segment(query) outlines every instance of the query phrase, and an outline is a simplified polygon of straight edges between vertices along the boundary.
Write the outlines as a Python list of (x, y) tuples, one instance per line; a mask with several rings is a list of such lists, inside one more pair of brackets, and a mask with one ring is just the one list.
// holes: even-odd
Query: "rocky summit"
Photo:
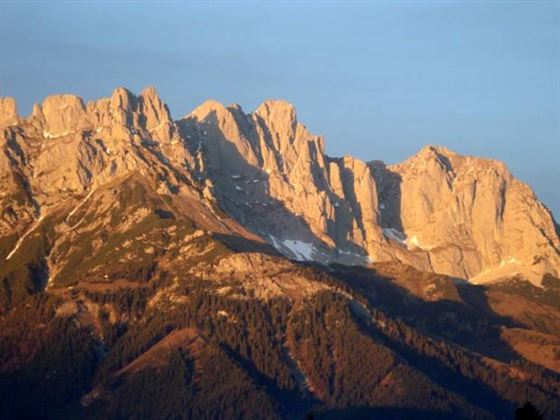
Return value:
[(429, 146), (397, 165), (326, 155), (323, 138), (308, 131), (298, 119), (293, 104), (270, 99), (248, 114), (240, 106), (208, 101), (177, 121), (152, 86), (137, 95), (120, 87), (109, 97), (86, 103), (75, 95), (54, 95), (35, 105), (30, 116), (18, 116), (15, 99), (0, 97), (0, 417), (95, 418), (324, 418), (364, 417), (397, 418), (509, 418), (527, 399), (549, 418), (560, 417), (560, 227), (527, 185), (513, 177), (502, 162), (457, 154), (443, 147)]
[(2, 226), (6, 253), (42, 218), (62, 208), (69, 210), (107, 184), (127, 176), (141, 176), (160, 195), (166, 194), (176, 200), (188, 195), (206, 209), (220, 209), (244, 228), (291, 259), (366, 266), (373, 262), (399, 261), (419, 269), (475, 282), (486, 282), (517, 274), (538, 285), (546, 273), (558, 276), (560, 268), (560, 242), (557, 225), (548, 209), (538, 201), (530, 187), (513, 177), (502, 162), (459, 155), (443, 147), (427, 146), (416, 155), (397, 165), (386, 165), (380, 161), (364, 162), (349, 156), (335, 158), (325, 155), (323, 138), (311, 133), (298, 121), (295, 109), (289, 102), (277, 100), (266, 101), (252, 113), (246, 114), (239, 105), (225, 106), (215, 101), (208, 101), (180, 120), (172, 121), (169, 110), (152, 86), (136, 96), (123, 88), (116, 89), (111, 97), (84, 104), (81, 98), (70, 95), (50, 96), (34, 107), (32, 116), (19, 118), (13, 98), (2, 98), (0, 105), (1, 138)]

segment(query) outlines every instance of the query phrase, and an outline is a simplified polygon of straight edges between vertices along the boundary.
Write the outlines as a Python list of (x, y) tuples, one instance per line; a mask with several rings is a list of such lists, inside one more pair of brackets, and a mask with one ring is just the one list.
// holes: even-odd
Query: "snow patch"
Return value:
[(356, 253), (350, 251), (346, 251), (338, 249), (338, 253), (343, 255), (358, 259), (359, 260), (366, 264), (373, 263), (373, 259), (369, 256)]
[(397, 229), (391, 228), (383, 228), (383, 233), (384, 231), (385, 236), (398, 242), (404, 245), (406, 245), (406, 235), (402, 232), (398, 231)]
[(28, 235), (31, 233), (39, 226), (41, 221), (43, 220), (43, 216), (40, 216), (37, 220), (37, 221), (33, 223), (32, 227), (20, 237), (15, 246), (10, 253), (6, 256), (5, 260), (9, 260), (15, 253)]
[(410, 246), (418, 248), (422, 248), (422, 247), (416, 235), (413, 235), (408, 239), (404, 242), (409, 246), (410, 249)]
[(500, 267), (502, 267), (506, 265), (513, 264), (521, 264), (513, 257), (509, 257), (506, 259), (501, 261), (500, 263)]
[(68, 222), (68, 221), (74, 214), (91, 196), (94, 191), (94, 189), (92, 189), (86, 196), (83, 200), (81, 200), (79, 204), (70, 212), (66, 218), (66, 222)]
[(268, 237), (272, 240), (272, 245), (279, 251), (285, 255), (288, 254), (288, 256), (298, 261), (313, 261), (313, 254), (317, 252), (313, 245), (313, 244), (298, 240), (291, 240), (287, 239), (280, 242), (273, 236), (271, 235)]
[(292, 252), (296, 255), (296, 260), (300, 261), (309, 260), (313, 260), (312, 255), (314, 251), (314, 248), (312, 244), (297, 240), (285, 240), (281, 243)]
[(68, 135), (72, 133), (72, 132), (53, 133), (48, 131), (43, 131), (43, 137), (49, 139), (63, 137)]
[(277, 250), (280, 250), (280, 245), (277, 241), (275, 237), (271, 235), (269, 235), (270, 240), (271, 238), (272, 244)]
[(518, 260), (512, 256), (508, 256), (500, 261), (500, 263), (496, 265), (488, 267), (480, 272), (476, 275), (468, 279), (469, 282), (475, 284), (482, 284), (498, 282), (520, 276), (524, 279), (529, 281), (535, 286), (542, 288), (542, 274), (539, 270), (527, 265), (523, 262)]

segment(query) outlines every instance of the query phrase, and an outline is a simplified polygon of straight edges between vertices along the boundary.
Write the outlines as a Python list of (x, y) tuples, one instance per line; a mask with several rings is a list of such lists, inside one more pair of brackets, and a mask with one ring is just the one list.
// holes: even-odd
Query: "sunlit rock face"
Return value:
[(385, 261), (400, 261), (424, 271), (431, 271), (480, 282), (518, 274), (538, 284), (544, 273), (560, 274), (560, 243), (556, 226), (551, 214), (537, 199), (529, 187), (514, 178), (501, 162), (458, 155), (444, 148), (429, 146), (401, 164), (388, 166), (378, 161), (366, 163), (351, 157), (333, 158), (325, 155), (323, 138), (310, 132), (299, 122), (293, 105), (285, 101), (268, 100), (251, 113), (245, 113), (239, 105), (225, 106), (215, 101), (207, 101), (183, 118), (173, 122), (168, 108), (152, 87), (137, 95), (118, 87), (111, 96), (84, 104), (81, 98), (71, 95), (54, 95), (35, 105), (29, 118), (18, 117), (13, 98), (0, 98), (0, 170), (2, 218), (0, 222), (0, 235), (12, 235), (11, 243), (21, 236), (39, 219), (63, 208), (71, 208), (96, 189), (133, 174), (142, 178), (159, 194), (173, 197), (173, 207), (192, 199), (214, 214), (213, 227), (224, 223), (218, 220), (229, 215), (239, 224), (289, 257), (298, 260), (359, 265)]
[(442, 147), (429, 146), (403, 163), (381, 169), (377, 171), (384, 208), (381, 212), (382, 219), (392, 227), (405, 233), (407, 247), (429, 253), (431, 270), (469, 279), (492, 279), (492, 273), (502, 275), (512, 275), (517, 273), (538, 283), (544, 272), (558, 272), (560, 243), (552, 215), (537, 199), (529, 187), (512, 176), (503, 163), (492, 160), (461, 156)]
[(16, 102), (14, 98), (10, 97), (0, 97), (0, 125), (9, 125), (17, 123), (17, 115)]
[[(377, 195), (370, 169), (366, 164), (353, 158), (331, 159), (325, 156), (322, 138), (309, 132), (297, 119), (294, 107), (285, 101), (266, 101), (252, 114), (245, 114), (238, 105), (226, 107), (214, 101), (208, 101), (178, 123), (196, 156), (198, 176), (211, 180), (216, 195), (225, 208), (246, 224), (294, 257), (309, 255), (311, 259), (324, 262), (335, 260), (364, 264), (368, 259), (368, 251), (379, 247), (379, 241), (384, 242), (382, 232), (377, 223)], [(306, 252), (294, 249), (293, 242), (310, 251)]]
[(266, 101), (253, 113), (245, 114), (238, 105), (227, 107), (210, 100), (179, 122), (199, 164), (197, 168), (200, 177), (209, 179), (222, 205), (239, 220), (269, 240), (273, 245), (294, 258), (364, 265), (371, 261), (399, 260), (423, 270), (447, 274), (464, 279), (492, 280), (498, 276), (520, 274), (538, 283), (545, 272), (558, 273), (560, 244), (552, 215), (536, 198), (528, 186), (515, 179), (501, 162), (462, 156), (441, 147), (428, 146), (402, 164), (387, 166), (380, 162), (365, 163), (352, 157), (332, 158), (325, 155), (322, 138), (309, 132), (297, 119), (294, 107), (283, 101)]

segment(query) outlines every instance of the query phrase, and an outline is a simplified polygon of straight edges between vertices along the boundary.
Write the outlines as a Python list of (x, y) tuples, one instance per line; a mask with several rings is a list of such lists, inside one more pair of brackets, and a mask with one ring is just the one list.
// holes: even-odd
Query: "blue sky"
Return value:
[(560, 1), (369, 2), (214, 2), (210, 3), (88, 2), (0, 2), (0, 95), (16, 96), (20, 113), (29, 114), (32, 104), (53, 93), (75, 93), (87, 100), (109, 95), (116, 86), (125, 86), (135, 92), (154, 84), (177, 118), (210, 97), (225, 103), (239, 102), (248, 113), (266, 98), (284, 98), (295, 104), (300, 121), (325, 138), (329, 155), (350, 154), (366, 160), (380, 159), (391, 163), (403, 160), (427, 144), (440, 144), (462, 153), (504, 160), (515, 175), (530, 184), (559, 219), (560, 211)]

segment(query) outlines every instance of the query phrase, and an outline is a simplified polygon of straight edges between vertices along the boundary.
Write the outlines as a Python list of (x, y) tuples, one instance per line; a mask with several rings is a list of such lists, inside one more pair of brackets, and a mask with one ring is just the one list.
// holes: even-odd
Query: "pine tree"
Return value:
[(531, 402), (527, 401), (523, 406), (518, 408), (515, 413), (515, 420), (543, 420), (543, 416)]

